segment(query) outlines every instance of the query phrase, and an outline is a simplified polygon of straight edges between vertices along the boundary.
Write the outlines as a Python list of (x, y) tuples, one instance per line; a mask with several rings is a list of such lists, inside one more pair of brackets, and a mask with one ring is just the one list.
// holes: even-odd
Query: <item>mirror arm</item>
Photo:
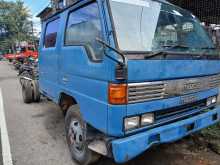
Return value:
[(121, 66), (124, 66), (124, 63), (121, 62), (110, 56), (105, 52), (104, 51), (105, 56), (106, 56), (113, 61), (117, 63)]
[(123, 61), (123, 63), (107, 55), (109, 57), (121, 65), (124, 65), (122, 66), (126, 65), (126, 58), (123, 54), (123, 53), (116, 49), (110, 46), (106, 43), (100, 39), (98, 38), (96, 38), (96, 40), (106, 47), (114, 51), (119, 55), (120, 55)]

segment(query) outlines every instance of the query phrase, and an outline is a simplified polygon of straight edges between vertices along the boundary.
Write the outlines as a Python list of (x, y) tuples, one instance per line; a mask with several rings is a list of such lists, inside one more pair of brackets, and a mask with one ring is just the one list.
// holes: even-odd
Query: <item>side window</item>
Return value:
[(100, 17), (97, 3), (94, 2), (85, 7), (81, 8), (70, 13), (69, 16), (67, 24), (66, 32), (65, 37), (65, 44), (66, 46), (75, 45), (85, 44), (89, 45), (92, 49), (89, 49), (94, 52), (92, 53), (93, 59), (98, 60), (102, 59), (102, 47), (96, 40), (97, 37), (102, 39), (102, 35)]
[(55, 47), (56, 44), (57, 34), (59, 28), (59, 24), (60, 20), (59, 19), (55, 19), (57, 20), (54, 20), (48, 23), (46, 27), (46, 30), (44, 38), (44, 47), (46, 48)]

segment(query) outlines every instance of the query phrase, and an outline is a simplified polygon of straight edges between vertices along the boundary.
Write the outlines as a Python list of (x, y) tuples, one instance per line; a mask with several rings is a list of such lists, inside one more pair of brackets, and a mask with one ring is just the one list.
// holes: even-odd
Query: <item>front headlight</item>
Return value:
[(153, 113), (150, 113), (142, 115), (141, 120), (141, 126), (144, 126), (154, 123), (154, 114)]
[(208, 106), (213, 105), (211, 104), (216, 104), (217, 102), (217, 96), (213, 96), (213, 97), (208, 98), (206, 104)]
[(124, 123), (125, 131), (126, 131), (138, 128), (139, 126), (140, 121), (140, 117), (136, 116), (136, 117), (125, 118)]

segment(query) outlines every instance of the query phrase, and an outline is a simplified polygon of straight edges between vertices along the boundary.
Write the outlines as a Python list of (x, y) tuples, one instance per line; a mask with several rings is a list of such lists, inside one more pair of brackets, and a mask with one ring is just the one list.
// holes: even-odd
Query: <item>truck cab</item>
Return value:
[(39, 85), (41, 94), (49, 98), (60, 106), (65, 115), (65, 127), (67, 140), (72, 158), (81, 164), (90, 164), (99, 154), (114, 158), (117, 163), (123, 163), (141, 154), (155, 144), (168, 143), (182, 138), (192, 133), (219, 122), (220, 118), (220, 108), (217, 101), (219, 93), (220, 77), (220, 70), (219, 53), (215, 48), (210, 38), (195, 15), (163, 0), (81, 0), (55, 14), (43, 22), (39, 51)]

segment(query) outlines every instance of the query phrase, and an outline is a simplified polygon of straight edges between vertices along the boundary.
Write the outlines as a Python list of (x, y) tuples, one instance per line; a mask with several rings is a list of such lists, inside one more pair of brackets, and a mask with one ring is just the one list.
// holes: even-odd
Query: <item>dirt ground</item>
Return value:
[[(185, 138), (182, 140), (178, 141), (174, 143), (161, 145), (160, 146), (156, 146), (146, 152), (137, 158), (123, 165), (219, 165), (220, 163), (220, 155), (219, 155), (211, 150), (210, 148), (195, 142), (195, 140), (197, 141), (198, 140), (197, 135), (193, 135)], [(103, 159), (96, 165), (115, 165), (114, 163), (109, 160), (105, 159)]]

